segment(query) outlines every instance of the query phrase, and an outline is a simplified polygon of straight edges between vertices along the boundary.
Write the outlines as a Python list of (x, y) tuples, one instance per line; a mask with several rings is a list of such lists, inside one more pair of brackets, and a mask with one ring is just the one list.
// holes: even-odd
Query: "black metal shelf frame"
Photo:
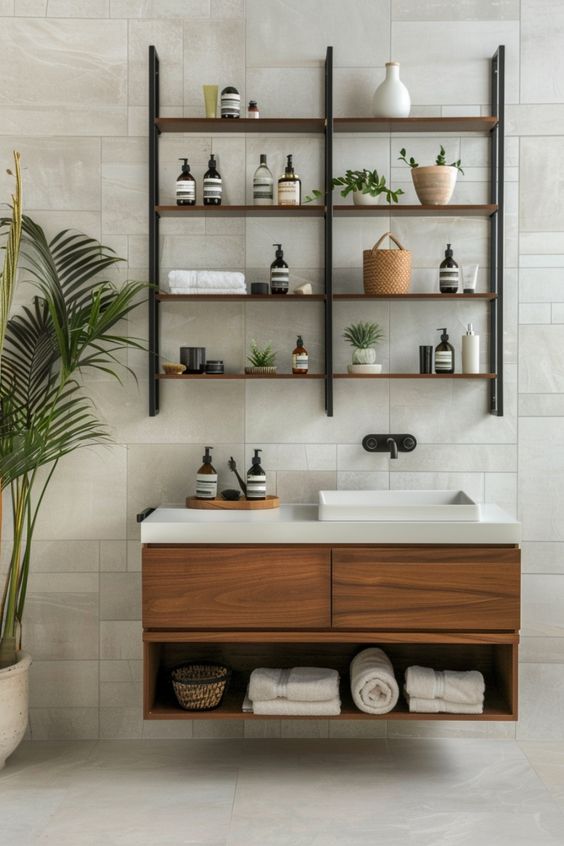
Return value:
[[(490, 217), (490, 267), (489, 290), (494, 295), (488, 303), (490, 314), (489, 372), (495, 375), (490, 380), (490, 412), (497, 416), (503, 416), (503, 291), (504, 187), (505, 47), (500, 45), (491, 59), (491, 115), (497, 119), (490, 131), (490, 169), (489, 202), (497, 207)], [(155, 46), (149, 46), (149, 272), (152, 285), (149, 294), (149, 416), (158, 415), (160, 402), (159, 357), (160, 348), (159, 281), (159, 175), (159, 59)], [(328, 416), (333, 416), (333, 384), (335, 376), (333, 369), (333, 221), (335, 215), (331, 185), (333, 166), (333, 137), (335, 129), (333, 115), (333, 46), (328, 46), (326, 54), (324, 76), (325, 80), (323, 133), (324, 137), (324, 188), (326, 200), (324, 211), (324, 275), (325, 295), (324, 300), (325, 368), (323, 376), (325, 389), (325, 411)], [(401, 133), (401, 124), (396, 130)]]

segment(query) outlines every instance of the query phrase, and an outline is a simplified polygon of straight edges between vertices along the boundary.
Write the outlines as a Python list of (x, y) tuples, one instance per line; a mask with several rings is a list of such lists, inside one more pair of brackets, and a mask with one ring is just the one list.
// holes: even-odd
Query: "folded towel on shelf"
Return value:
[(464, 714), (479, 714), (483, 713), (483, 702), (477, 703), (458, 703), (438, 698), (432, 699), (419, 698), (410, 696), (405, 690), (405, 695), (409, 708), (409, 712), (426, 713), (441, 713)]
[(447, 702), (468, 705), (483, 704), (485, 688), (484, 678), (481, 672), (475, 670), (469, 671), (438, 671), (431, 668), (418, 666), (411, 666), (406, 670), (405, 679), (405, 692), (412, 698), (424, 700), (442, 700)]
[(233, 289), (239, 292), (246, 292), (245, 276), (242, 272), (226, 271), (194, 270), (171, 270), (168, 275), (168, 284), (170, 289), (179, 288)]
[(192, 295), (242, 295), (246, 294), (246, 289), (222, 288), (212, 288), (214, 289), (195, 287), (169, 287), (169, 293), (173, 294)]
[(318, 701), (294, 701), (283, 698), (267, 700), (251, 701), (248, 690), (241, 709), (245, 713), (251, 713), (264, 716), (338, 716), (341, 712), (341, 702), (338, 696), (330, 700)]
[(249, 695), (252, 702), (280, 699), (305, 702), (310, 701), (316, 702), (326, 700), (333, 700), (339, 697), (339, 673), (333, 669), (310, 667), (297, 667), (290, 669), (258, 668), (252, 671), (249, 684)]
[(381, 714), (387, 713), (393, 709), (397, 703), (399, 696), (399, 690), (392, 665), (387, 655), (380, 648), (370, 647), (360, 652), (353, 660), (350, 667), (351, 689), (353, 700), (357, 707), (366, 713)]

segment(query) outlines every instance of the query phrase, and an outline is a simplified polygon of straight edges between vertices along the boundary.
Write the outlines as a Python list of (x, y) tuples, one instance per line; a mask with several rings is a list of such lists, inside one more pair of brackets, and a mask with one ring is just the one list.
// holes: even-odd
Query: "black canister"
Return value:
[(198, 347), (180, 347), (180, 362), (186, 366), (186, 373), (201, 374), (205, 372), (206, 354), (206, 348)]
[(223, 360), (207, 360), (205, 367), (205, 371), (207, 375), (224, 375), (224, 364)]

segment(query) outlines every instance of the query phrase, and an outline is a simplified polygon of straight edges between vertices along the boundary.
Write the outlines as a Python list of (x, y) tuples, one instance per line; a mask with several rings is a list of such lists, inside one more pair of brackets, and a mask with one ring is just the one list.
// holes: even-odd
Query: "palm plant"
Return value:
[[(12, 503), (13, 545), (3, 592), (0, 596), (0, 668), (15, 663), (21, 643), (21, 629), (31, 556), (31, 545), (38, 514), (49, 484), (61, 458), (78, 448), (109, 441), (109, 434), (81, 385), (79, 377), (89, 370), (98, 370), (119, 379), (122, 365), (118, 355), (128, 348), (144, 346), (138, 340), (119, 333), (117, 327), (139, 303), (145, 283), (127, 282), (119, 287), (101, 278), (104, 271), (121, 261), (112, 250), (81, 233), (64, 230), (48, 241), (42, 228), (28, 217), (23, 216), (20, 267), (38, 291), (30, 303), (7, 321), (0, 374), (0, 476), (2, 490), (10, 486)], [(1, 221), (0, 233), (7, 227), (8, 221)]]

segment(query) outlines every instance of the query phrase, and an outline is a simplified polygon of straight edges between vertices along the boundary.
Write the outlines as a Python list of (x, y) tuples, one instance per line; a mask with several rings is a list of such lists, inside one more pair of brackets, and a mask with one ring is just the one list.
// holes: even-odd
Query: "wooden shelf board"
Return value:
[(266, 631), (248, 630), (187, 630), (143, 629), (143, 642), (173, 644), (182, 643), (204, 644), (217, 643), (239, 643), (254, 644), (277, 643), (307, 644), (330, 643), (340, 644), (349, 643), (356, 644), (360, 643), (391, 644), (421, 642), (428, 644), (448, 644), (452, 645), (469, 644), (485, 645), (498, 644), (518, 644), (520, 635), (513, 631), (482, 632), (461, 630), (456, 632), (440, 630), (423, 632), (415, 631), (379, 631), (369, 630), (365, 631), (331, 630), (270, 630)]
[(497, 205), (491, 204), (475, 205), (467, 204), (425, 205), (419, 204), (407, 205), (397, 204), (387, 205), (362, 206), (348, 205), (333, 205), (333, 214), (338, 217), (381, 216), (389, 217), (408, 216), (456, 217), (460, 216), (479, 217), (490, 217), (497, 209)]
[(352, 701), (348, 679), (344, 678), (341, 683), (342, 706), (340, 715), (327, 717), (289, 717), (277, 715), (271, 717), (246, 713), (241, 710), (244, 694), (242, 689), (230, 688), (225, 695), (219, 708), (209, 711), (186, 711), (180, 708), (173, 697), (165, 692), (159, 690), (156, 701), (146, 714), (144, 718), (154, 720), (231, 719), (255, 720), (270, 719), (319, 719), (342, 720), (469, 720), (478, 721), (511, 720), (517, 718), (512, 713), (500, 692), (495, 689), (488, 690), (483, 714), (452, 714), (440, 713), (436, 714), (410, 713), (402, 695), (394, 710), (384, 715), (372, 715), (359, 710)]
[(365, 374), (334, 373), (334, 379), (478, 379), (491, 380), (496, 378), (496, 374), (490, 373), (464, 374), (462, 373), (446, 374), (395, 373)]
[(498, 121), (495, 116), (463, 116), (457, 117), (423, 116), (422, 117), (392, 118), (348, 117), (334, 119), (334, 132), (396, 132), (401, 133), (424, 132), (475, 132), (488, 133), (496, 126)]
[(160, 373), (155, 376), (156, 379), (179, 380), (196, 380), (208, 382), (219, 380), (247, 380), (270, 379), (286, 379), (298, 382), (309, 379), (315, 379), (320, 380), (325, 378), (325, 374), (316, 374), (312, 373), (297, 375), (285, 373), (275, 374), (181, 374), (181, 375)]
[(185, 301), (196, 302), (200, 301), (204, 302), (211, 301), (232, 301), (239, 302), (250, 301), (269, 302), (324, 301), (326, 296), (322, 294), (314, 295), (298, 295), (294, 294), (278, 295), (263, 295), (241, 294), (225, 295), (203, 294), (172, 294), (165, 292), (157, 292), (156, 299), (162, 302), (174, 302)]
[(436, 292), (426, 292), (424, 293), (390, 294), (386, 295), (369, 295), (362, 293), (337, 293), (333, 294), (333, 300), (391, 300), (395, 301), (402, 300), (439, 300), (443, 301), (456, 300), (485, 300), (489, 301), (497, 298), (497, 294), (489, 292), (481, 292), (473, 294), (458, 293), (456, 294), (444, 294)]
[(162, 117), (155, 119), (155, 124), (161, 132), (234, 133), (324, 133), (325, 125), (325, 118), (261, 118), (257, 119), (249, 118), (229, 119), (223, 118), (206, 118)]
[(278, 205), (266, 206), (242, 205), (196, 205), (192, 206), (158, 205), (154, 210), (162, 217), (175, 217), (208, 215), (222, 217), (228, 216), (237, 217), (255, 216), (260, 217), (282, 216), (293, 217), (323, 217), (325, 212), (324, 207), (319, 205), (283, 206)]

